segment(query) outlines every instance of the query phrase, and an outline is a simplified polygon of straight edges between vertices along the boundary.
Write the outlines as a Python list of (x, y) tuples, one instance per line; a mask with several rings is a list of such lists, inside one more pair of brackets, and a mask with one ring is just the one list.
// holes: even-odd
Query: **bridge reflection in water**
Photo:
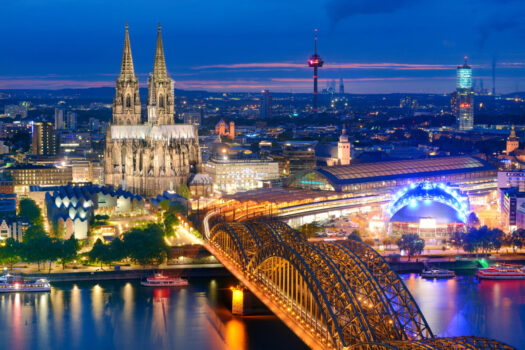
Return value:
[(411, 295), (400, 278), (377, 252), (367, 245), (357, 241), (331, 242), (307, 242), (301, 234), (280, 221), (254, 221), (241, 223), (221, 223), (214, 226), (207, 234), (206, 248), (214, 255), (254, 294), (308, 345), (316, 349), (513, 349), (503, 343), (480, 337), (460, 337), (436, 338)]

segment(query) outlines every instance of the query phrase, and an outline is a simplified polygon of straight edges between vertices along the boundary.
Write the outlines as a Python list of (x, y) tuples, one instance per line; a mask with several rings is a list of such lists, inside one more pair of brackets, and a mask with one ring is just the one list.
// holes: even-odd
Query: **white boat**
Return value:
[(145, 281), (141, 281), (141, 285), (151, 287), (173, 287), (186, 286), (189, 284), (187, 280), (180, 278), (175, 278), (164, 275), (160, 273), (156, 273), (153, 277), (148, 277)]
[(49, 292), (51, 289), (50, 283), (47, 279), (43, 278), (38, 279), (30, 281), (22, 279), (19, 276), (5, 275), (0, 278), (0, 293), (19, 292)]
[(429, 269), (423, 270), (420, 274), (422, 278), (436, 279), (443, 278), (452, 278), (456, 276), (454, 272), (454, 271), (442, 269), (432, 268), (433, 269)]
[(476, 276), (481, 279), (502, 280), (518, 280), (525, 279), (525, 266), (518, 265), (504, 264), (497, 264), (491, 267), (477, 270)]

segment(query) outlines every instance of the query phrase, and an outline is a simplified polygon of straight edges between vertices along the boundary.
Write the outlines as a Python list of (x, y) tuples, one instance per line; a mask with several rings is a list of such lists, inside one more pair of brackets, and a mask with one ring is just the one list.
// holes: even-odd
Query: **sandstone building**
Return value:
[(139, 82), (134, 70), (127, 24), (120, 75), (116, 83), (116, 91), (113, 103), (113, 123), (108, 129), (106, 139), (105, 162), (105, 184), (146, 196), (153, 196), (168, 190), (176, 190), (181, 184), (186, 183), (192, 174), (200, 171), (201, 159), (197, 131), (194, 125), (174, 124), (174, 98), (173, 83), (167, 72), (161, 35), (160, 24), (159, 27), (153, 71), (148, 80), (147, 115), (146, 122), (142, 121), (139, 91)]

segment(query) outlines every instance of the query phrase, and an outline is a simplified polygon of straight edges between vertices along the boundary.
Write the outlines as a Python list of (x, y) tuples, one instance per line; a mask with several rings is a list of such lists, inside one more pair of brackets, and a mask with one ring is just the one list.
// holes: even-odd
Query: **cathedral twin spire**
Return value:
[(135, 77), (134, 68), (131, 50), (129, 35), (128, 24), (126, 24), (126, 28), (124, 45), (122, 61), (121, 67), (120, 78), (131, 77)]
[(162, 40), (161, 33), (161, 26), (159, 22), (158, 29), (158, 33), (157, 38), (155, 58), (154, 62), (153, 75), (158, 78), (163, 78), (168, 77), (166, 66), (164, 53)]
[[(161, 33), (161, 27), (159, 23), (158, 30), (156, 48), (153, 70), (148, 82), (148, 122), (152, 124), (173, 124), (174, 102), (172, 83), (167, 71), (162, 40)], [(132, 56), (129, 34), (129, 27), (126, 23), (125, 39), (120, 74), (117, 80), (117, 88), (113, 106), (114, 114), (113, 118), (114, 124), (120, 125), (124, 124), (133, 125), (140, 124), (140, 111), (139, 88), (138, 80), (135, 74)]]

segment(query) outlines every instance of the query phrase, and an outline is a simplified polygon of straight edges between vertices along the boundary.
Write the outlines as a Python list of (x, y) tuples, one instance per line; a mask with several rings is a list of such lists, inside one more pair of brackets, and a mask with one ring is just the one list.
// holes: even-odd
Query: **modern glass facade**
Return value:
[(473, 129), (474, 119), (474, 93), (472, 87), (472, 69), (465, 60), (465, 64), (457, 67), (457, 97), (456, 101), (457, 105), (456, 109), (457, 113), (456, 117), (458, 126), (460, 130), (469, 130)]
[(460, 89), (465, 89), (472, 88), (472, 68), (466, 64), (457, 68), (457, 88)]

